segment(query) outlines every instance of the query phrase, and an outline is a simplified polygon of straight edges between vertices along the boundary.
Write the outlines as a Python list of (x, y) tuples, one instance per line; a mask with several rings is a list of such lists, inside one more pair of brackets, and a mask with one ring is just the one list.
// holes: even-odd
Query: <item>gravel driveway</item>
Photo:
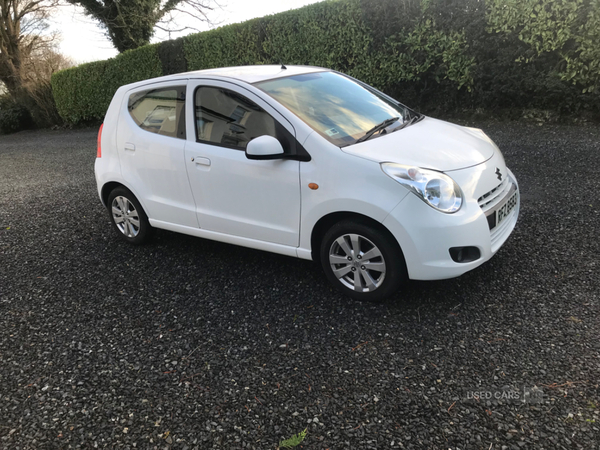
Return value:
[(460, 278), (442, 282), (411, 282), (391, 301), (380, 306), (349, 301), (332, 290), (318, 267), (309, 262), (160, 231), (151, 245), (134, 248), (118, 240), (97, 197), (93, 169), (97, 130), (25, 132), (0, 138), (0, 449), (134, 448), (221, 449), (276, 449), (279, 442), (307, 428), (304, 449), (600, 449), (600, 298), (600, 126), (570, 126), (479, 123), (503, 150), (506, 161), (521, 183), (522, 215), (510, 240), (489, 263)]

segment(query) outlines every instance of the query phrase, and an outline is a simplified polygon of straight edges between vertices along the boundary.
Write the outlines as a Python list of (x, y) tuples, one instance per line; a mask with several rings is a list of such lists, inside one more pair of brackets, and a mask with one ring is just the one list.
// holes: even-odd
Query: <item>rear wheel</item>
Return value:
[(120, 237), (127, 242), (136, 245), (142, 244), (146, 242), (150, 239), (152, 232), (152, 228), (149, 223), (147, 216), (136, 197), (127, 189), (123, 187), (119, 187), (112, 190), (108, 198), (107, 206), (111, 222)]
[(320, 256), (323, 268), (327, 277), (331, 283), (347, 295), (355, 299), (374, 302), (383, 300), (393, 294), (407, 278), (406, 265), (400, 248), (396, 241), (389, 233), (362, 222), (351, 220), (347, 220), (334, 225), (325, 235), (321, 244)]

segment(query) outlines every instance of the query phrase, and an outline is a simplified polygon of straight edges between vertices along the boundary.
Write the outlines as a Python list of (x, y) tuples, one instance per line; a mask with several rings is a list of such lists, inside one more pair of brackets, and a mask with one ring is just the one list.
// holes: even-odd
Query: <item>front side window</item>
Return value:
[(185, 139), (185, 122), (184, 118), (185, 90), (185, 86), (175, 86), (171, 87), (149, 90), (134, 93), (129, 97), (128, 110), (135, 123), (143, 130), (167, 136)]
[(213, 87), (201, 87), (196, 90), (195, 97), (195, 116), (197, 139), (200, 141), (237, 149), (245, 149), (248, 142), (254, 138), (265, 135), (279, 137), (277, 122), (258, 105), (238, 93), (225, 89)]
[(319, 72), (293, 76), (257, 83), (258, 87), (289, 109), (320, 134), (335, 145), (342, 146), (353, 144), (375, 126), (388, 119), (399, 117), (401, 123), (409, 111), (405, 106), (391, 101), (376, 92), (340, 74), (332, 72)]

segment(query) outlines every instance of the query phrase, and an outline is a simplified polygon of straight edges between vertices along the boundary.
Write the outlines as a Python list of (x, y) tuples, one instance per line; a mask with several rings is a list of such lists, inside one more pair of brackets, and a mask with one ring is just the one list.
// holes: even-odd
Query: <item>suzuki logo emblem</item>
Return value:
[(502, 176), (501, 172), (499, 168), (498, 169), (497, 167), (495, 172), (497, 176), (498, 180), (502, 180)]

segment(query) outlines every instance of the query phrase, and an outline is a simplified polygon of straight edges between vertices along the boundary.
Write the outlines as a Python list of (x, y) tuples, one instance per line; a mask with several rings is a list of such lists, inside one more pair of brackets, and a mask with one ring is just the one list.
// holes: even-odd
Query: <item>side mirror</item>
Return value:
[(261, 160), (278, 159), (282, 158), (284, 154), (284, 150), (278, 139), (268, 135), (264, 135), (253, 139), (246, 145), (246, 157), (249, 159)]

